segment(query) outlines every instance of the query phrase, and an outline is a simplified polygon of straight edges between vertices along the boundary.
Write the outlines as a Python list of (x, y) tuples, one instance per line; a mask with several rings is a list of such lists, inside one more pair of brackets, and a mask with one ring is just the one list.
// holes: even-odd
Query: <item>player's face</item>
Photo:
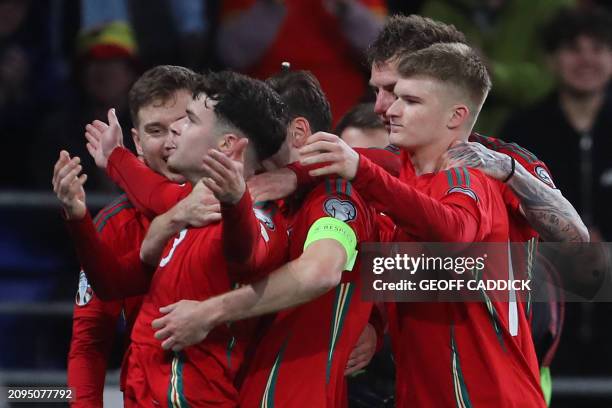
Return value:
[(380, 116), (387, 130), (390, 131), (390, 127), (389, 118), (386, 112), (396, 99), (396, 97), (393, 91), (399, 76), (397, 72), (397, 63), (395, 59), (391, 59), (386, 62), (379, 64), (373, 64), (371, 70), (370, 86), (373, 88), (376, 95), (376, 99), (374, 109), (376, 113)]
[(421, 77), (401, 78), (397, 81), (394, 91), (398, 99), (393, 103), (386, 113), (389, 118), (391, 130), (389, 142), (412, 151), (437, 142), (445, 135), (445, 119), (448, 115), (448, 105), (444, 98), (440, 96), (443, 90), (440, 82), (433, 79)]
[(340, 136), (348, 145), (354, 148), (385, 148), (389, 143), (389, 134), (387, 130), (383, 128), (373, 129), (362, 129), (354, 127), (349, 127), (344, 130)]
[(554, 64), (562, 86), (567, 88), (572, 91), (580, 93), (589, 93), (602, 91), (606, 86), (612, 76), (612, 49), (608, 46), (597, 40), (585, 35), (581, 35), (575, 41), (560, 48), (554, 56)]
[(176, 148), (170, 129), (171, 124), (185, 117), (185, 112), (189, 102), (192, 98), (190, 92), (186, 90), (181, 90), (176, 92), (166, 101), (155, 101), (149, 105), (143, 107), (138, 111), (139, 125), (137, 131), (134, 131), (134, 141), (139, 154), (144, 158), (145, 162), (149, 167), (172, 181), (180, 183), (185, 181), (183, 176), (169, 170), (167, 163), (169, 157)]
[(199, 180), (203, 176), (201, 168), (202, 166), (202, 161), (209, 149), (218, 147), (217, 144), (218, 138), (214, 129), (216, 121), (216, 117), (213, 108), (212, 101), (202, 94), (196, 98), (190, 100), (186, 112), (186, 116), (170, 126), (174, 137), (172, 138), (177, 148), (171, 154), (168, 159), (168, 166), (171, 171), (179, 173), (183, 175), (192, 182)]

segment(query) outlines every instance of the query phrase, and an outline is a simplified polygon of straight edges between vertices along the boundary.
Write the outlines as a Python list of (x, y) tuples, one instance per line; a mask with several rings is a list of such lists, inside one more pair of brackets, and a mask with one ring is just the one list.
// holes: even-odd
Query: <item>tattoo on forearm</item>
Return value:
[(508, 184), (519, 198), (526, 217), (530, 224), (540, 235), (544, 240), (554, 242), (582, 242), (588, 239), (587, 231), (579, 215), (569, 201), (563, 197), (559, 190), (553, 189), (537, 179), (523, 168), (517, 167), (517, 172)]

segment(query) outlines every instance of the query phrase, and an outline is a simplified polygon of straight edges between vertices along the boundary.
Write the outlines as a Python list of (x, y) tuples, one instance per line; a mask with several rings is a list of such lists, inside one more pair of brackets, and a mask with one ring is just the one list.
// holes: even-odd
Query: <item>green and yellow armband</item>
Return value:
[(306, 240), (304, 244), (304, 250), (311, 244), (316, 241), (323, 239), (333, 239), (337, 241), (343, 246), (346, 251), (347, 257), (347, 261), (343, 270), (352, 270), (356, 259), (357, 253), (356, 247), (357, 243), (357, 238), (353, 229), (344, 222), (332, 217), (323, 217), (313, 223), (308, 232)]

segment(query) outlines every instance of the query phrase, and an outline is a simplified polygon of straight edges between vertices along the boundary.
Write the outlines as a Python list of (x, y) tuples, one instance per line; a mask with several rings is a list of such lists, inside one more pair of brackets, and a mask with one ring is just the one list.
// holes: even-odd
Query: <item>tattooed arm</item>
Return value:
[[(587, 229), (577, 212), (572, 205), (562, 194), (560, 190), (551, 187), (534, 176), (519, 162), (515, 160), (515, 172), (507, 184), (519, 199), (521, 210), (533, 229), (537, 231), (543, 240), (553, 242), (589, 242), (589, 234)], [(451, 147), (447, 153), (446, 167), (464, 166), (476, 168), (493, 178), (502, 181), (511, 173), (512, 160), (510, 156), (487, 148), (479, 143), (471, 142), (460, 142)]]

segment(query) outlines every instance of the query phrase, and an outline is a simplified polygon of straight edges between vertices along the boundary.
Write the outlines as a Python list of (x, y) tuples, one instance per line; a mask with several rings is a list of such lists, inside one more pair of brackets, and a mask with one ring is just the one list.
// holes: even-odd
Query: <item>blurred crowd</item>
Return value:
[(88, 158), (83, 137), (83, 126), (94, 119), (105, 119), (108, 108), (115, 107), (126, 135), (131, 127), (126, 97), (132, 83), (144, 70), (161, 63), (187, 66), (198, 71), (229, 68), (263, 79), (279, 71), (282, 61), (290, 61), (292, 68), (309, 70), (317, 76), (331, 101), (335, 124), (356, 104), (374, 100), (367, 83), (369, 69), (364, 62), (363, 53), (389, 15), (396, 13), (418, 13), (456, 26), (485, 57), (493, 79), (493, 88), (475, 130), (518, 143), (548, 163), (557, 185), (587, 220), (595, 237), (610, 237), (612, 226), (605, 208), (612, 185), (612, 165), (608, 169), (606, 132), (610, 129), (609, 79), (612, 74), (611, 24), (605, 2), (578, 0), (426, 0), (422, 1), (360, 0), (152, 0), (148, 1), (128, 0), (0, 0), (0, 113), (5, 150), (10, 156), (0, 164), (0, 189), (49, 189), (50, 171), (60, 148), (82, 157), (88, 177), (88, 191), (112, 192), (114, 188)]

